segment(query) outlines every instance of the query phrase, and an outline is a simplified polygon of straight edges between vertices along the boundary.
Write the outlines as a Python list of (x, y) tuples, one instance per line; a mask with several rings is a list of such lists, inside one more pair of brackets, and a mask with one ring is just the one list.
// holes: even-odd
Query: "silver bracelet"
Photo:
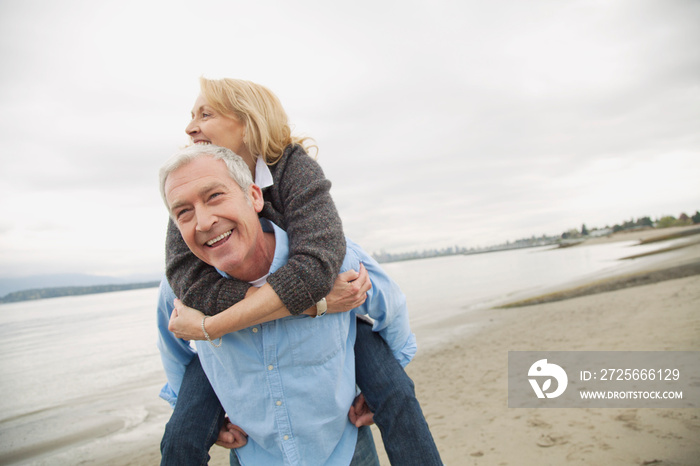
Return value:
[(219, 348), (222, 344), (222, 338), (218, 338), (220, 340), (218, 344), (216, 344), (211, 340), (210, 336), (206, 330), (205, 327), (205, 321), (208, 316), (205, 315), (202, 320), (201, 327), (204, 335), (207, 341), (213, 346)]

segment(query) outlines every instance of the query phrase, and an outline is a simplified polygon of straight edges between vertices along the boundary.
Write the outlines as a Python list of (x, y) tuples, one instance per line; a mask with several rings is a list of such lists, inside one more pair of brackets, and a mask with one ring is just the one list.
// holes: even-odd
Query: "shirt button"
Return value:
[(253, 333), (257, 333), (258, 332), (258, 328), (256, 327), (255, 326), (252, 330)]
[(287, 435), (286, 434), (283, 438), (285, 441), (289, 439), (289, 436)]
[(269, 371), (273, 370), (273, 365), (269, 365), (267, 368), (269, 369), (267, 370), (271, 370)]
[(282, 402), (278, 400), (276, 403), (277, 406), (281, 406), (282, 404)]

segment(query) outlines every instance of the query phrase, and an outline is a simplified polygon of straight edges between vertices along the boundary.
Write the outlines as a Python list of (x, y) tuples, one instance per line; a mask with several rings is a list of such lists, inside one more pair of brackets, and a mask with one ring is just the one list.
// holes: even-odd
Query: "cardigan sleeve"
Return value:
[(235, 279), (228, 279), (219, 274), (214, 267), (207, 264), (195, 256), (187, 246), (174, 222), (169, 220), (166, 238), (166, 276), (173, 291), (186, 305), (194, 308), (208, 315), (214, 315), (226, 309), (243, 299), (250, 285), (245, 282)]
[(298, 314), (314, 305), (329, 293), (340, 270), (346, 251), (346, 245), (340, 218), (330, 194), (331, 183), (326, 178), (319, 164), (314, 160), (299, 146), (289, 147), (280, 161), (272, 167), (274, 184), (270, 189), (272, 206), (282, 215), (284, 225), (281, 226), (288, 232), (290, 248), (288, 263), (269, 276), (268, 282), (292, 314)]

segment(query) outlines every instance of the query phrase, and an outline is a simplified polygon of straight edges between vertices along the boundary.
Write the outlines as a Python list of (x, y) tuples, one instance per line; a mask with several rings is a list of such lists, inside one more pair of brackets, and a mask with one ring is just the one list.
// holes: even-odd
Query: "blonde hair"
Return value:
[(264, 86), (249, 81), (227, 78), (215, 80), (211, 80), (201, 77), (200, 82), (201, 94), (214, 109), (223, 115), (234, 118), (243, 123), (246, 129), (244, 142), (251, 154), (262, 156), (267, 165), (274, 165), (282, 156), (286, 147), (293, 144), (300, 144), (307, 152), (312, 148), (318, 149), (313, 143), (307, 144), (313, 139), (306, 137), (298, 137), (292, 135), (287, 115), (277, 96)]

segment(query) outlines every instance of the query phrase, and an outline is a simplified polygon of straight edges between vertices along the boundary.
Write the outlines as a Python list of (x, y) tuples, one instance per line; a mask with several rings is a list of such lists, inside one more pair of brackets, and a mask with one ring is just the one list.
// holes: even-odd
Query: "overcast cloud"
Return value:
[(603, 227), (632, 217), (693, 214), (700, 206), (700, 52), (700, 1), (647, 1), (357, 1), (344, 5), (320, 1), (69, 1), (6, 0), (0, 3), (0, 141), (0, 276), (71, 272), (117, 275), (158, 272), (162, 267), (166, 213), (158, 195), (156, 175), (160, 163), (187, 141), (183, 130), (198, 92), (198, 76), (247, 78), (265, 85), (279, 95), (298, 132), (314, 137), (320, 149), (318, 159), (333, 184), (333, 193), (348, 235), (369, 250), (393, 252), (456, 245), (474, 248), (534, 235), (558, 234), (570, 228)]

